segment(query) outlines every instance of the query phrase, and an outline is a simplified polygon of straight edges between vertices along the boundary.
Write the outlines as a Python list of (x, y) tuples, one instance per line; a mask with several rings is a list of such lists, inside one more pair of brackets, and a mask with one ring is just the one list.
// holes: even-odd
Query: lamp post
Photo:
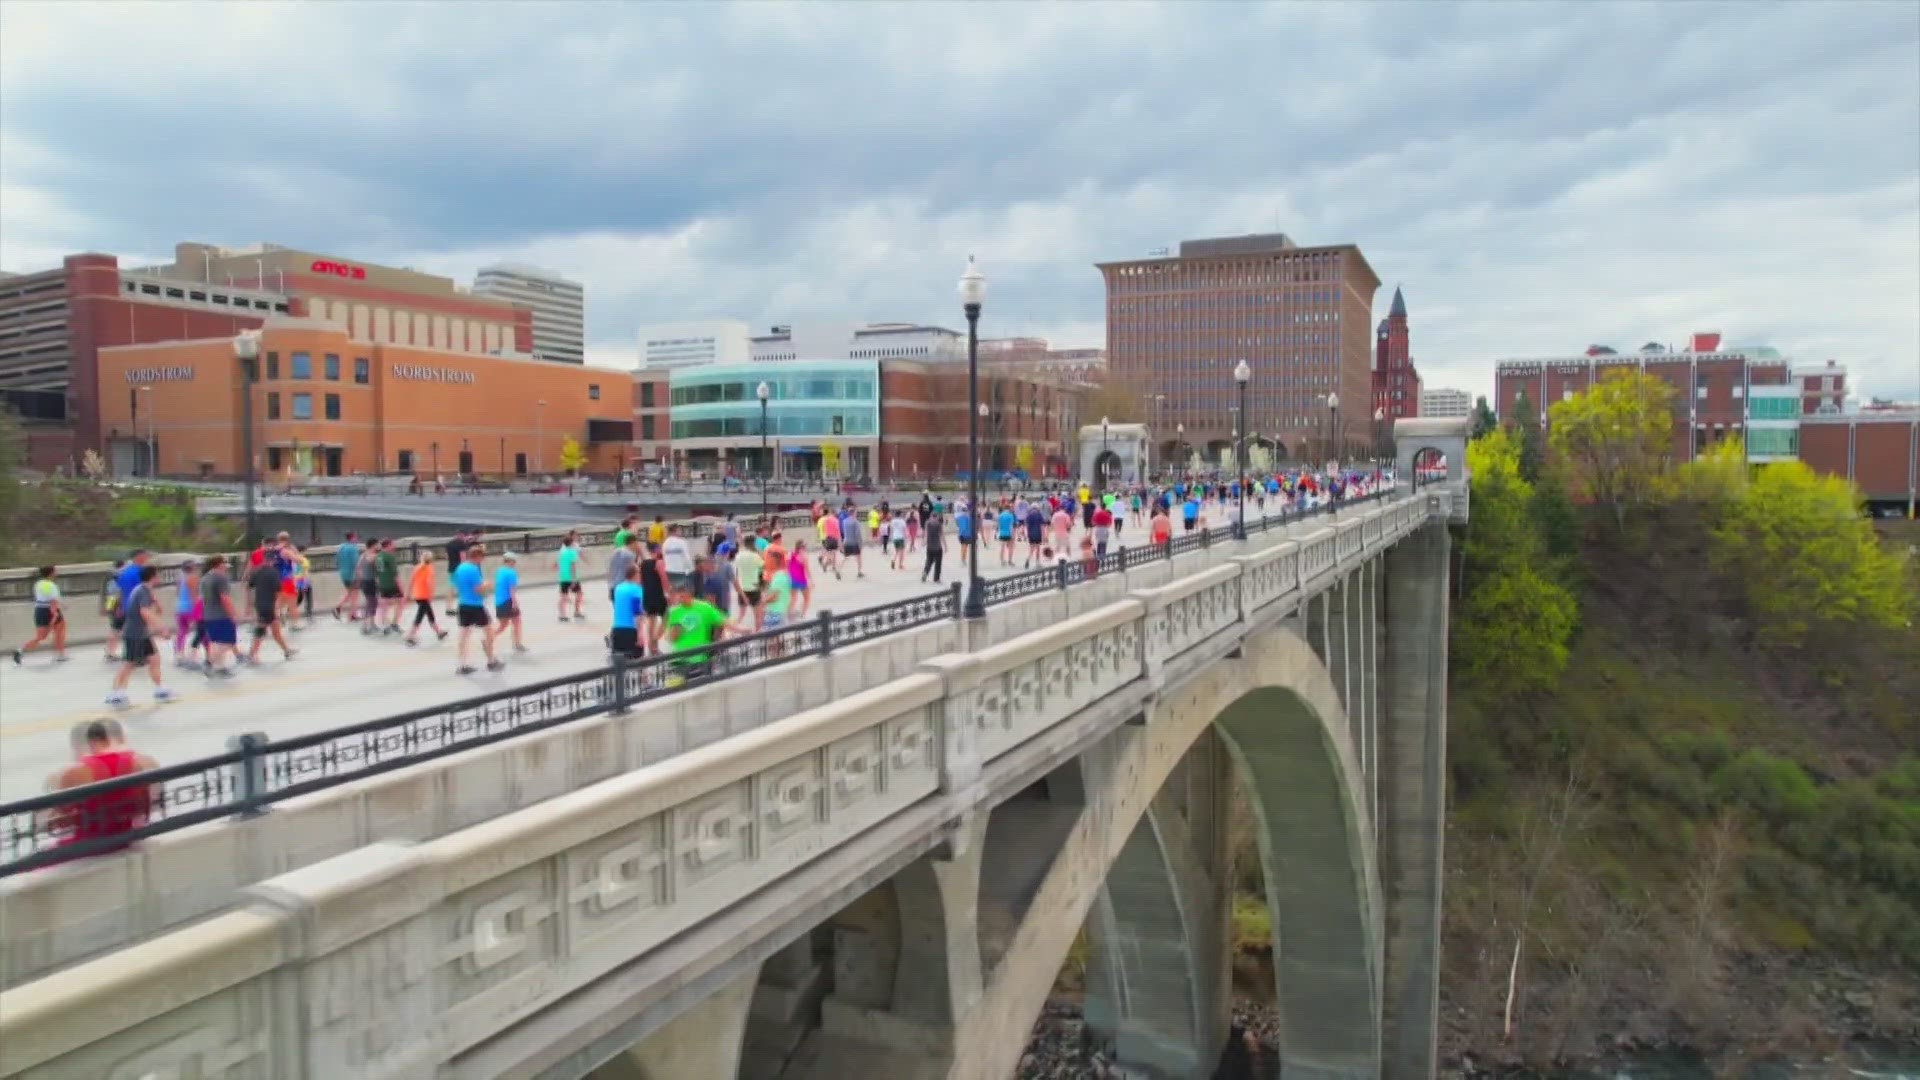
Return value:
[(1149, 484), (1153, 475), (1151, 467), (1151, 452), (1153, 444), (1158, 439), (1159, 426), (1162, 416), (1162, 408), (1168, 397), (1165, 393), (1151, 395), (1151, 399), (1153, 403), (1153, 430), (1147, 444), (1146, 467), (1143, 471), (1143, 475)]
[(1374, 451), (1376, 469), (1387, 455), (1385, 431), (1386, 413), (1384, 407), (1377, 406), (1374, 412)]
[(973, 526), (972, 542), (968, 546), (968, 594), (965, 601), (964, 614), (967, 618), (985, 618), (984, 588), (978, 570), (978, 559), (980, 531), (979, 464), (979, 438), (980, 408), (978, 382), (978, 324), (988, 283), (970, 255), (958, 287), (968, 327), (969, 455), (968, 506)]
[(1248, 498), (1247, 441), (1247, 403), (1251, 374), (1251, 369), (1246, 360), (1242, 358), (1233, 369), (1233, 376), (1238, 388), (1239, 412), (1239, 443), (1237, 451), (1237, 463), (1239, 467), (1239, 502), (1236, 532), (1238, 540), (1246, 540), (1245, 508)]
[(1107, 469), (1106, 460), (1109, 444), (1109, 418), (1103, 415), (1101, 423), (1102, 435), (1101, 453), (1096, 462), (1096, 478), (1098, 482), (1098, 490), (1105, 491)]
[(768, 514), (768, 480), (771, 469), (771, 461), (768, 454), (768, 411), (771, 390), (768, 382), (762, 381), (756, 386), (755, 393), (760, 409), (760, 428), (762, 459), (761, 484), (762, 504), (762, 520), (766, 521)]
[(434, 482), (438, 483), (441, 475), (438, 457), (438, 445), (437, 440), (430, 443), (430, 450), (433, 464), (432, 469)]
[(543, 416), (547, 401), (539, 398), (536, 402), (536, 433), (535, 456), (535, 471), (543, 473), (544, 469), (543, 435)]
[(1177, 422), (1176, 427), (1177, 436), (1174, 469), (1177, 474), (1183, 474), (1185, 469), (1185, 461), (1184, 422)]
[[(1339, 402), (1337, 392), (1330, 391), (1326, 398), (1329, 411), (1329, 434), (1328, 443), (1330, 459), (1337, 475), (1339, 469), (1338, 430), (1338, 406)], [(1328, 498), (1328, 513), (1330, 517), (1337, 515), (1337, 501), (1332, 496), (1331, 484), (1329, 485)]]
[(254, 430), (252, 406), (255, 365), (259, 351), (259, 331), (244, 331), (233, 338), (233, 351), (240, 371), (242, 387), (241, 402), (241, 425), (244, 533), (243, 542), (250, 548), (258, 536), (255, 506), (254, 456)]

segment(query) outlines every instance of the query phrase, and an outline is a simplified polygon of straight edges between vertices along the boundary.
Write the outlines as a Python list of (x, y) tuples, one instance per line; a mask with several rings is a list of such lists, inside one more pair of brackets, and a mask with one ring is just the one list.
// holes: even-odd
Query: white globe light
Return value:
[(987, 279), (979, 269), (974, 257), (970, 255), (964, 272), (959, 281), (959, 293), (964, 305), (971, 306), (983, 305), (986, 292)]

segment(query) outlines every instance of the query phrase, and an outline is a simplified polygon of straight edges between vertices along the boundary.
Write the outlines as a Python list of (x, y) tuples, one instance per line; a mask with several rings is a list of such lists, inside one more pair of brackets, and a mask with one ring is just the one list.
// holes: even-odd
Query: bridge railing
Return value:
[[(962, 587), (956, 582), (944, 591), (843, 613), (824, 610), (814, 619), (717, 643), (695, 664), (676, 654), (616, 662), (601, 669), (277, 741), (245, 734), (230, 739), (228, 752), (141, 773), (0, 804), (0, 878), (124, 848), (135, 842), (223, 817), (256, 815), (278, 802), (599, 715), (624, 712), (635, 704), (871, 641), (901, 631), (961, 617)], [(1176, 537), (1169, 543), (1111, 550), (1093, 560), (1076, 559), (983, 583), (990, 607), (1087, 583), (1099, 577), (1229, 543), (1237, 526), (1225, 524)], [(1329, 513), (1321, 509), (1248, 520), (1248, 533), (1278, 528)], [(1335, 562), (1334, 535), (1308, 544), (1305, 565), (1312, 573)], [(1357, 508), (1392, 494), (1383, 492), (1343, 504)]]

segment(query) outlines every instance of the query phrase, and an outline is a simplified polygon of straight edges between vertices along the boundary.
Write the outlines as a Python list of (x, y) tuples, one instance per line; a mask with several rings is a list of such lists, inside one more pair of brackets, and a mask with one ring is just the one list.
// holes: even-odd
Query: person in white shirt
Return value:
[(896, 509), (884, 526), (887, 529), (892, 551), (891, 564), (894, 569), (903, 570), (907, 568), (906, 555), (908, 532), (906, 514)]
[(683, 587), (694, 588), (695, 566), (690, 546), (682, 535), (678, 524), (668, 525), (667, 535), (661, 547), (661, 553), (670, 592)]

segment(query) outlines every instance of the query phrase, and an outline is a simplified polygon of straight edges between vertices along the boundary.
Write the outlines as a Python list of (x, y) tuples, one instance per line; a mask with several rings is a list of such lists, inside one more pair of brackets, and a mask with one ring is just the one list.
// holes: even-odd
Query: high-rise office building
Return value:
[(1471, 416), (1473, 409), (1472, 398), (1467, 391), (1453, 388), (1435, 388), (1421, 390), (1419, 410), (1417, 415), (1425, 417), (1454, 418)]
[(1234, 366), (1243, 358), (1252, 370), (1248, 396), (1249, 432), (1263, 442), (1277, 440), (1287, 456), (1322, 455), (1330, 440), (1329, 394), (1338, 391), (1340, 440), (1352, 450), (1367, 446), (1372, 419), (1371, 346), (1372, 300), (1380, 281), (1355, 244), (1301, 248), (1282, 233), (1185, 241), (1178, 250), (1141, 259), (1098, 264), (1107, 285), (1108, 374), (1155, 402), (1156, 441), (1166, 448), (1176, 439), (1214, 459), (1238, 427)]
[(480, 270), (473, 288), (474, 293), (525, 307), (533, 313), (532, 354), (539, 359), (578, 364), (584, 363), (584, 290), (581, 284), (553, 273), (522, 264), (497, 264)]

